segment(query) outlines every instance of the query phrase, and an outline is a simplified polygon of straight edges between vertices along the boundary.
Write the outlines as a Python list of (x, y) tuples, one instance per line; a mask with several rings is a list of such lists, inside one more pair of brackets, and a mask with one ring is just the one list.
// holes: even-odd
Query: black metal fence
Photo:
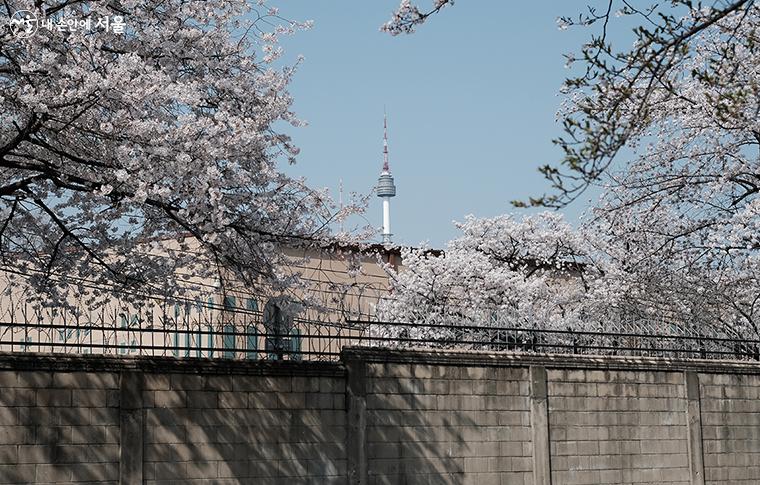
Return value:
[(421, 347), (447, 349), (532, 352), (539, 353), (611, 355), (680, 358), (751, 360), (760, 361), (760, 340), (749, 338), (733, 338), (718, 336), (714, 333), (695, 336), (692, 328), (690, 332), (666, 333), (635, 333), (596, 331), (585, 331), (499, 326), (419, 324), (389, 322), (353, 322), (365, 324), (367, 330), (364, 345), (408, 348)]
[(414, 348), (608, 355), (683, 358), (748, 360), (760, 361), (760, 340), (711, 336), (672, 334), (625, 333), (468, 325), (443, 325), (389, 322), (345, 321), (334, 323), (295, 318), (285, 326), (277, 327), (266, 321), (263, 312), (238, 310), (220, 310), (204, 319), (183, 320), (178, 313), (160, 318), (130, 320), (123, 317), (114, 318), (111, 322), (82, 320), (48, 323), (44, 321), (0, 322), (0, 350), (19, 352), (86, 353), (98, 354), (168, 356), (183, 358), (294, 360), (337, 360), (342, 348), (348, 346), (388, 348)]

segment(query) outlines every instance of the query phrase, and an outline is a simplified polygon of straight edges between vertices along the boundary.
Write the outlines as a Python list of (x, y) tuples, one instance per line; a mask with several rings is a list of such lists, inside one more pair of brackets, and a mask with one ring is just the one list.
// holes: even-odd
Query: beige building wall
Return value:
[[(278, 292), (264, 286), (253, 289), (232, 283), (223, 288), (213, 280), (192, 280), (194, 289), (174, 298), (135, 298), (97, 288), (88, 288), (89, 294), (70, 297), (68, 306), (45, 307), (34, 301), (35, 294), (28, 284), (28, 276), (0, 271), (0, 351), (26, 351), (43, 352), (251, 359), (333, 359), (343, 345), (360, 342), (363, 325), (355, 322), (372, 320), (377, 303), (389, 295), (389, 280), (380, 263), (387, 263), (398, 267), (399, 253), (376, 245), (360, 252), (355, 249), (311, 251), (307, 252), (288, 249), (284, 252), (292, 264), (282, 269), (298, 276), (308, 284), (306, 289)], [(284, 298), (296, 303), (303, 303), (290, 328), (282, 329), (278, 339), (267, 337), (273, 330), (265, 325), (264, 310), (270, 298)], [(74, 280), (64, 280), (67, 284), (76, 285)], [(96, 306), (89, 298), (97, 298)]]

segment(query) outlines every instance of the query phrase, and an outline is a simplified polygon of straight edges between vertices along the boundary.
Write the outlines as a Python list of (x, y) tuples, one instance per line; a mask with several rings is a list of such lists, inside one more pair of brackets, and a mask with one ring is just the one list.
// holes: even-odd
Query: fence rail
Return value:
[(636, 356), (749, 360), (760, 361), (760, 340), (711, 336), (644, 333), (628, 333), (558, 330), (535, 328), (464, 325), (442, 325), (350, 320), (335, 324), (296, 319), (289, 328), (273, 329), (263, 321), (261, 312), (223, 314), (214, 322), (196, 322), (164, 321), (160, 324), (142, 325), (115, 321), (113, 325), (95, 323), (0, 322), (0, 350), (19, 352), (86, 353), (128, 355), (172, 356), (182, 358), (262, 359), (271, 360), (336, 360), (344, 346), (357, 346), (388, 348), (422, 348)]
[(451, 348), (481, 350), (587, 354), (715, 359), (760, 360), (760, 339), (725, 337), (714, 333), (710, 335), (695, 335), (692, 328), (690, 333), (581, 331), (502, 326), (452, 325), (417, 324), (389, 322), (364, 322), (369, 325), (371, 335), (368, 340), (392, 343), (396, 346), (409, 347), (420, 346), (438, 348)]

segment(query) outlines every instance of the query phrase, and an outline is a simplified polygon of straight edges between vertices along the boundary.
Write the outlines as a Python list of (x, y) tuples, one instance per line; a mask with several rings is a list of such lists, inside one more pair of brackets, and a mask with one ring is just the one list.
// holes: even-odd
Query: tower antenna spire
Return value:
[(383, 172), (390, 172), (389, 165), (388, 145), (387, 132), (387, 115), (384, 107), (384, 129), (383, 152)]
[(340, 225), (340, 232), (342, 233), (344, 232), (343, 211), (344, 207), (343, 196), (343, 181), (341, 177), (339, 180), (339, 200), (341, 216)]

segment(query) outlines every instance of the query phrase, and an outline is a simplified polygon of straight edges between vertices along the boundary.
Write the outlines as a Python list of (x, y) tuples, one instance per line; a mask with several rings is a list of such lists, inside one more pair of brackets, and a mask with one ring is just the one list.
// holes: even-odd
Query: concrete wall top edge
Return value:
[(347, 347), (341, 351), (341, 361), (361, 360), (368, 363), (429, 364), (468, 366), (522, 367), (541, 366), (551, 369), (632, 370), (671, 372), (693, 371), (707, 373), (760, 374), (760, 362), (726, 360), (680, 359), (648, 357), (529, 353), (523, 352), (498, 352), (492, 351), (411, 349), (395, 350), (364, 347)]
[(631, 370), (670, 372), (694, 371), (704, 373), (760, 374), (760, 362), (717, 360), (653, 358), (644, 357), (525, 353), (515, 352), (492, 352), (414, 349), (395, 350), (360, 347), (343, 348), (341, 362), (293, 361), (259, 361), (139, 356), (116, 356), (39, 353), (0, 352), (0, 370), (83, 371), (113, 372), (132, 371), (159, 373), (268, 375), (344, 376), (346, 372), (346, 365), (354, 362), (467, 366), (519, 367), (541, 366), (551, 369), (578, 369)]
[(70, 354), (0, 352), (0, 370), (30, 370), (68, 372), (82, 371), (89, 372), (107, 372), (136, 371), (148, 373), (180, 373), (184, 374), (239, 375), (333, 376), (342, 378), (345, 374), (345, 367), (339, 362), (300, 361), (302, 362), (288, 361), (280, 362), (253, 360), (249, 361), (239, 360), (137, 356), (74, 355)]

